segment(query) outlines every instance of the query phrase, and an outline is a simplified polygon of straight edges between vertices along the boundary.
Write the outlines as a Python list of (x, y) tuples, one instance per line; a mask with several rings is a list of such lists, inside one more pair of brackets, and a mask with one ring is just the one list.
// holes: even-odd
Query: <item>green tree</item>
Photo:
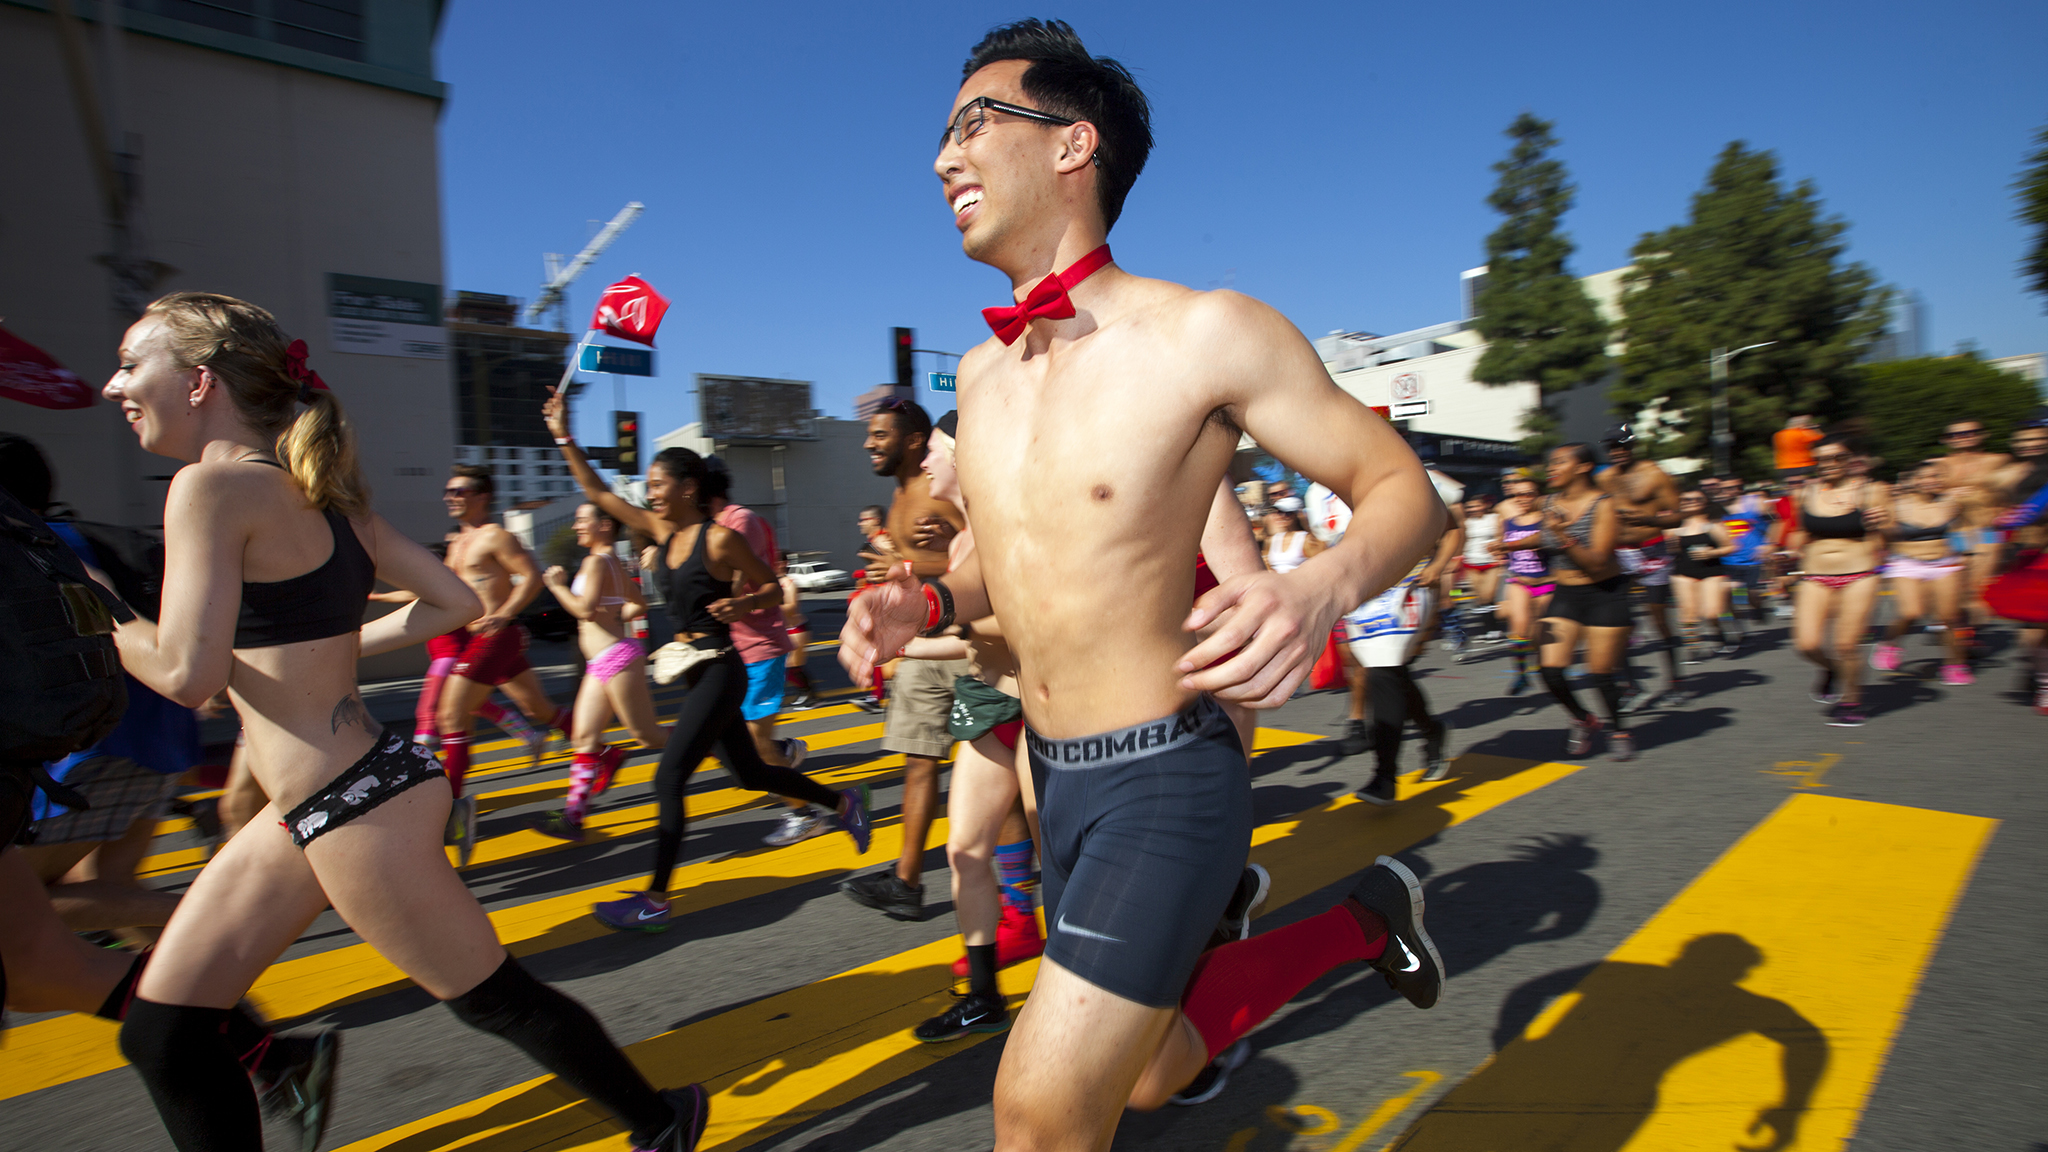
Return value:
[(1713, 351), (1776, 340), (1776, 345), (1741, 356), (1730, 365), (1728, 393), (1729, 427), (1734, 436), (1731, 463), (1743, 476), (1766, 477), (1772, 468), (1770, 439), (1790, 414), (1809, 413), (1824, 418), (1842, 413), (1857, 380), (1857, 359), (1882, 328), (1887, 295), (1861, 265), (1841, 262), (1847, 223), (1824, 216), (1812, 182), (1803, 181), (1788, 192), (1781, 184), (1774, 154), (1728, 144), (1692, 201), (1690, 221), (1640, 238), (1622, 296), (1626, 349), (1612, 399), (1616, 411), (1626, 417), (1654, 404), (1661, 428), (1650, 454), (1706, 457), (1711, 449), (1709, 358)]
[(2027, 167), (2014, 186), (2019, 204), (2018, 219), (2032, 231), (2031, 242), (2021, 262), (2021, 275), (2027, 291), (2041, 295), (2044, 311), (2048, 311), (2048, 127), (2043, 127), (2035, 138), (2037, 148), (2026, 160)]
[(1939, 435), (1945, 424), (1964, 419), (1980, 420), (1987, 430), (1986, 451), (2005, 451), (2010, 429), (2039, 403), (2031, 381), (1982, 362), (1973, 351), (1953, 356), (1902, 360), (1864, 366), (1852, 401), (1861, 415), (1869, 450), (1883, 459), (1879, 472), (1886, 477), (1942, 452)]
[[(1553, 124), (1524, 111), (1505, 132), (1514, 142), (1508, 158), (1493, 165), (1500, 178), (1487, 203), (1507, 218), (1487, 239), (1487, 282), (1475, 305), (1475, 326), (1488, 343), (1472, 377), (1490, 386), (1535, 382), (1544, 397), (1604, 375), (1612, 365), (1605, 351), (1609, 328), (1580, 284), (1564, 267), (1575, 248), (1558, 223), (1572, 205), (1574, 190), (1563, 164), (1549, 155), (1558, 143), (1552, 134)], [(1532, 434), (1524, 446), (1537, 452), (1555, 442), (1558, 419), (1540, 403), (1524, 417), (1523, 428)]]

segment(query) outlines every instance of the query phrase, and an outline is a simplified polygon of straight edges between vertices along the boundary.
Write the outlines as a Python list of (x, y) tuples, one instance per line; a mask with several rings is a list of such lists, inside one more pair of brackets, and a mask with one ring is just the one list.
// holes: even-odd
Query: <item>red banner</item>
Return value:
[(653, 347), (656, 333), (670, 303), (650, 285), (636, 276), (630, 276), (605, 289), (594, 311), (590, 328)]
[(64, 367), (42, 350), (0, 328), (0, 395), (35, 406), (52, 409), (75, 409), (91, 407), (94, 402), (95, 390), (75, 373)]

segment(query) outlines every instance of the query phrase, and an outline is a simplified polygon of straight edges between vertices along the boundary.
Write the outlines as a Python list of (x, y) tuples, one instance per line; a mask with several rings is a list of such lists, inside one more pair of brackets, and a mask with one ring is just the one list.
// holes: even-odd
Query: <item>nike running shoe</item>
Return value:
[(871, 843), (871, 819), (869, 811), (871, 792), (868, 786), (864, 784), (852, 789), (841, 790), (841, 805), (837, 815), (839, 826), (849, 834), (855, 845), (857, 854), (865, 854)]
[(1969, 686), (1975, 683), (1974, 676), (1969, 665), (1960, 663), (1944, 664), (1941, 670), (1941, 682), (1947, 686)]
[(572, 842), (582, 842), (585, 836), (584, 828), (581, 824), (570, 819), (566, 810), (551, 810), (544, 813), (533, 822), (534, 829), (548, 836)]
[(1870, 658), (1870, 663), (1873, 669), (1886, 672), (1897, 671), (1901, 662), (1901, 646), (1895, 643), (1879, 642), (1872, 647)]
[(323, 1138), (330, 1111), (341, 1046), (341, 1030), (329, 1028), (311, 1037), (272, 1037), (272, 1046), (286, 1046), (287, 1063), (276, 1077), (260, 1087), (258, 1099), (264, 1114), (289, 1126), (296, 1134), (296, 1152), (315, 1152)]
[(1636, 749), (1632, 734), (1624, 731), (1611, 734), (1608, 743), (1611, 760), (1619, 762), (1632, 761), (1636, 756)]
[(819, 835), (827, 830), (823, 819), (816, 810), (807, 806), (800, 809), (786, 810), (775, 828), (762, 839), (766, 845), (777, 847), (787, 846)]
[(1859, 704), (1843, 702), (1835, 705), (1827, 721), (1828, 726), (1851, 728), (1863, 726), (1868, 718)]
[(1271, 875), (1262, 865), (1253, 863), (1245, 868), (1226, 908), (1205, 949), (1212, 949), (1226, 943), (1247, 939), (1251, 934), (1251, 922), (1270, 895)]
[(945, 1012), (916, 1026), (913, 1031), (914, 1038), (926, 1043), (942, 1043), (960, 1039), (972, 1033), (996, 1034), (1007, 1031), (1011, 1024), (1005, 1001), (1001, 996), (970, 992), (962, 994), (957, 992), (955, 1004)]
[(807, 755), (808, 751), (807, 745), (799, 739), (791, 738), (778, 739), (777, 744), (783, 755), (788, 761), (788, 767), (794, 769), (800, 767)]
[(1383, 954), (1368, 963), (1383, 975), (1389, 986), (1419, 1008), (1428, 1009), (1439, 1001), (1445, 981), (1443, 962), (1423, 923), (1424, 893), (1414, 873), (1394, 858), (1382, 855), (1363, 875), (1348, 900), (1377, 915), (1386, 925), (1387, 937)]
[(1581, 720), (1575, 720), (1569, 729), (1565, 751), (1568, 756), (1584, 756), (1590, 752), (1595, 738), (1602, 728), (1602, 723), (1597, 716), (1590, 714)]
[(674, 1109), (675, 1121), (651, 1146), (634, 1146), (634, 1152), (695, 1152), (704, 1132), (710, 1111), (708, 1094), (700, 1084), (692, 1084), (683, 1088), (663, 1091), (659, 1097)]
[(671, 911), (669, 901), (654, 899), (649, 893), (633, 893), (624, 899), (594, 905), (593, 914), (602, 923), (616, 931), (657, 932), (666, 930), (670, 923)]
[[(996, 965), (999, 970), (1043, 954), (1045, 943), (1039, 929), (1036, 916), (1005, 903), (996, 931)], [(955, 978), (966, 978), (971, 968), (964, 953), (953, 962), (952, 968)]]
[(1397, 783), (1394, 774), (1390, 772), (1376, 772), (1373, 778), (1353, 794), (1359, 799), (1378, 806), (1385, 806), (1393, 804), (1397, 798)]
[(1247, 1062), (1250, 1052), (1249, 1040), (1239, 1039), (1213, 1060), (1183, 1089), (1169, 1097), (1169, 1103), (1182, 1106), (1192, 1106), (1208, 1102), (1220, 1094), (1226, 1086), (1230, 1073)]
[(1423, 770), (1421, 779), (1425, 782), (1434, 782), (1446, 779), (1450, 773), (1450, 744), (1452, 727), (1448, 722), (1440, 720), (1434, 736), (1425, 737), (1423, 744)]
[(472, 795), (466, 795), (453, 800), (444, 836), (444, 845), (456, 847), (459, 867), (468, 867), (473, 857), (476, 846), (478, 813), (476, 798)]
[(850, 877), (840, 884), (840, 890), (858, 903), (881, 911), (892, 919), (920, 922), (924, 917), (922, 900), (925, 888), (921, 885), (910, 885), (898, 877), (893, 866), (882, 871)]
[(609, 790), (625, 757), (623, 749), (613, 745), (607, 745), (598, 755), (597, 762), (590, 786), (589, 797), (594, 798)]

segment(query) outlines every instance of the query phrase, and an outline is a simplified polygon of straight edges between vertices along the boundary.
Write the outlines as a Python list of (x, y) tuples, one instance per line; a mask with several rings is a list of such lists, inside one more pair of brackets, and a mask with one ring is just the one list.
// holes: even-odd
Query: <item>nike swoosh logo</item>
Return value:
[(1102, 933), (1069, 924), (1062, 912), (1057, 925), (1058, 930), (1082, 937), (1116, 943), (1124, 943), (1128, 941)]
[(1421, 964), (1419, 957), (1415, 954), (1403, 943), (1397, 940), (1397, 945), (1406, 959), (1406, 963), (1396, 968), (1396, 971), (1407, 973), (1419, 971)]
[(665, 910), (658, 911), (651, 913), (643, 910), (637, 914), (637, 918), (642, 921), (654, 919), (667, 914)]

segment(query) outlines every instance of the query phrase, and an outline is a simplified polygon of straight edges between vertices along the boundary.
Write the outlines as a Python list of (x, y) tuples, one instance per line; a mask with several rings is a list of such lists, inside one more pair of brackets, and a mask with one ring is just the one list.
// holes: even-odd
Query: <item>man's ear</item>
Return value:
[(1080, 121), (1066, 128), (1064, 136), (1064, 145), (1055, 170), (1062, 174), (1080, 170), (1084, 166), (1095, 162), (1101, 144), (1100, 135), (1095, 126), (1087, 121)]

